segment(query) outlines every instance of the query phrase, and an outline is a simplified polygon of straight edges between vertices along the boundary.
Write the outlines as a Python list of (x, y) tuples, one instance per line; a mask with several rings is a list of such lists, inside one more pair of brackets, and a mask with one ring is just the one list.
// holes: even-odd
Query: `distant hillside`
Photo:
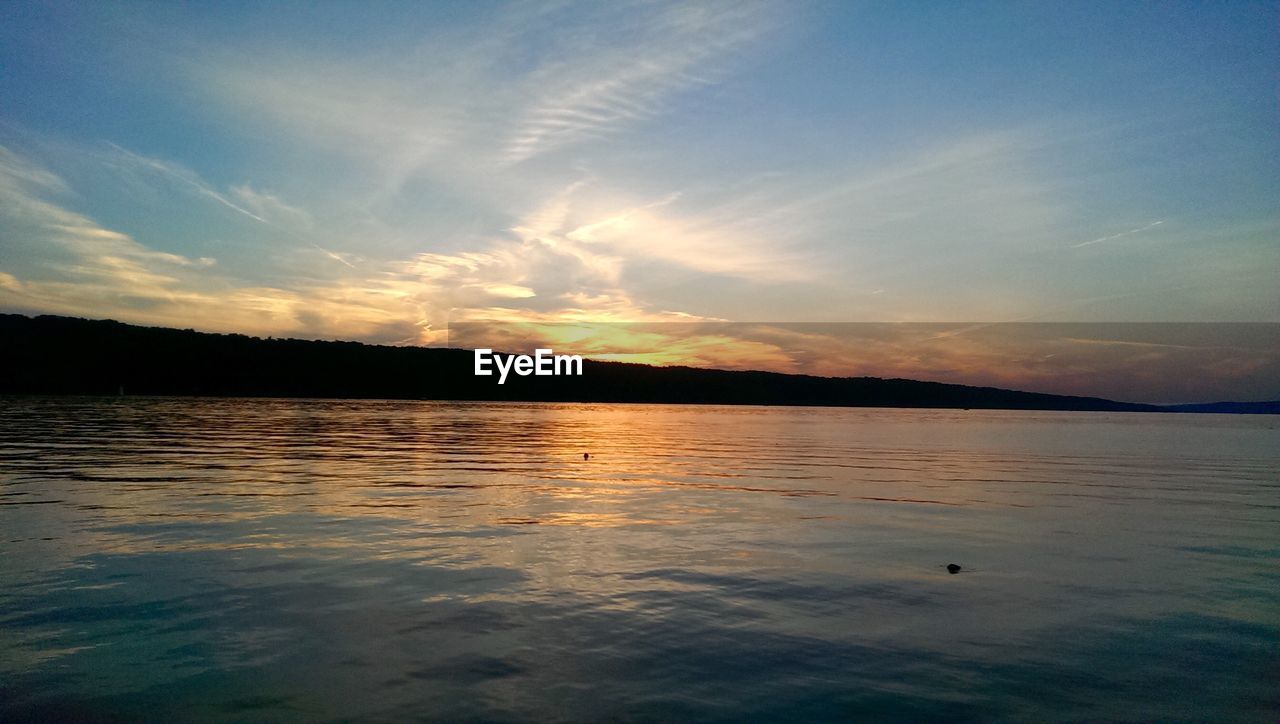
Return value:
[(505, 385), (498, 385), (495, 377), (474, 377), (471, 350), (379, 346), (358, 343), (255, 338), (52, 316), (0, 315), (0, 394), (18, 394), (173, 395), (676, 403), (1125, 411), (1161, 411), (1161, 407), (1106, 400), (897, 379), (820, 377), (762, 372), (745, 372), (587, 361), (582, 377), (509, 377)]
[(1167, 405), (1163, 409), (1176, 412), (1203, 413), (1263, 414), (1280, 414), (1280, 401), (1266, 401), (1262, 402), (1224, 402), (1189, 404)]

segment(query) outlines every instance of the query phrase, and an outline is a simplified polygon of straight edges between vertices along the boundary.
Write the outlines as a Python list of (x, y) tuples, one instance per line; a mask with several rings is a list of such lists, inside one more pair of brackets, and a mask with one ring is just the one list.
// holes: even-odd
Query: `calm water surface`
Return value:
[(915, 719), (1276, 719), (1280, 703), (1280, 425), (1275, 417), (1174, 415), (340, 401), (0, 398), (0, 718), (180, 719), (843, 719), (861, 715)]

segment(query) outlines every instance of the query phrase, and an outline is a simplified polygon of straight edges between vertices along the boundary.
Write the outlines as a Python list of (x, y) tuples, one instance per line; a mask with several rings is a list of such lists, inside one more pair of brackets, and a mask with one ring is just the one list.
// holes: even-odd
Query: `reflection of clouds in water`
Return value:
[[(24, 400), (0, 410), (3, 482), (0, 607), (6, 716), (37, 718), (59, 705), (127, 719), (141, 712), (263, 718), (554, 718), (569, 710), (585, 718), (834, 715), (829, 706), (913, 705), (923, 715), (955, 715), (948, 682), (979, 668), (989, 689), (969, 712), (1044, 712), (1027, 679), (1031, 671), (1073, 677), (1066, 705), (1104, 718), (1137, 708), (1173, 716), (1214, 675), (1228, 700), (1195, 700), (1203, 711), (1224, 711), (1262, 696), (1240, 669), (1262, 665), (1262, 642), (1274, 637), (1268, 586), (1251, 567), (1275, 523), (1260, 513), (1275, 465), (1269, 431), (1257, 418), (953, 411), (128, 398), (121, 400)], [(1168, 701), (1113, 684), (1151, 670), (1145, 653), (1159, 652), (1160, 674), (1187, 693)], [(978, 573), (952, 578), (938, 564), (954, 557)], [(1231, 530), (1205, 529), (1205, 515), (1232, 517)]]

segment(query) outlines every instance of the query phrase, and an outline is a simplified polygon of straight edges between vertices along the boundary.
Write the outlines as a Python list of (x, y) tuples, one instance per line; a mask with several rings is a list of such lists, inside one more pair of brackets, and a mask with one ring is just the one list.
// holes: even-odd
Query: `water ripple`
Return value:
[(1230, 416), (291, 400), (6, 398), (0, 406), (0, 719), (508, 720), (1153, 719), (1271, 720), (1280, 703), (1269, 675), (1280, 669), (1280, 476), (1280, 445), (1267, 417)]

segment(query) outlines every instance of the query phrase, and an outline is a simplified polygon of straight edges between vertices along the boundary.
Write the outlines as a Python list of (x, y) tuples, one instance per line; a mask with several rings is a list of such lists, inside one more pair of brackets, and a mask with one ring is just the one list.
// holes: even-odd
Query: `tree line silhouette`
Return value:
[(899, 379), (863, 377), (833, 378), (754, 371), (732, 371), (586, 360), (583, 376), (511, 377), (501, 386), (494, 377), (475, 377), (472, 350), (372, 345), (354, 342), (266, 339), (236, 334), (218, 334), (57, 316), (0, 314), (0, 394), (148, 395), (609, 402), (904, 407), (1047, 410), (1156, 411), (1161, 407), (1099, 399)]

